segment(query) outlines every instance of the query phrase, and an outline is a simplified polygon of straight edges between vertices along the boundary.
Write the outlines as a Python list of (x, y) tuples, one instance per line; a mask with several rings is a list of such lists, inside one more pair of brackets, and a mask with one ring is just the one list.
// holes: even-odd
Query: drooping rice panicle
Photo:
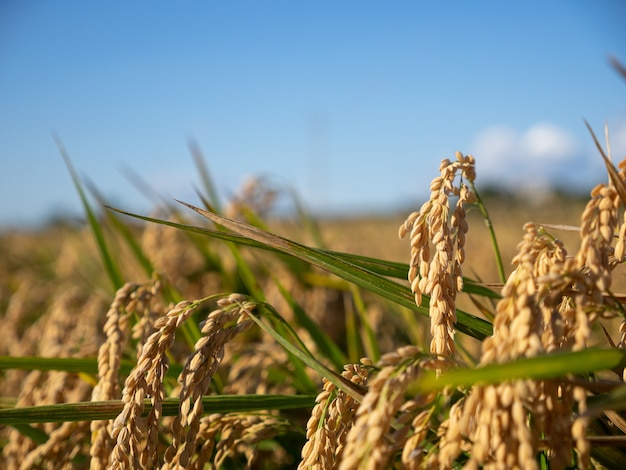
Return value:
[[(8, 442), (3, 448), (3, 459), (8, 469), (18, 469), (22, 460), (32, 451), (36, 448), (36, 444), (33, 440), (29, 439), (17, 430), (14, 429), (8, 432)], [(18, 398), (16, 403), (16, 407), (22, 407), (38, 405), (34, 392), (39, 386), (40, 382), (45, 381), (45, 372), (34, 370), (28, 374), (22, 383), (22, 392)]]
[[(538, 425), (528, 428), (528, 414), (533, 412), (537, 423), (542, 424), (546, 413), (550, 413), (552, 421), (564, 420), (569, 423), (569, 415), (556, 416), (555, 410), (548, 410), (549, 404), (559, 402), (559, 389), (540, 381), (520, 380), (515, 382), (489, 386), (475, 386), (463, 403), (459, 413), (451, 411), (439, 457), (440, 468), (447, 468), (462, 448), (467, 448), (471, 466), (489, 465), (499, 462), (511, 467), (538, 468), (535, 456), (538, 451), (539, 437), (544, 430)], [(503, 299), (498, 303), (494, 324), (494, 335), (483, 342), (481, 363), (503, 362), (519, 357), (533, 357), (556, 347), (554, 334), (543, 334), (552, 329), (550, 325), (558, 312), (558, 305), (544, 302), (550, 289), (565, 288), (557, 277), (555, 285), (540, 285), (540, 279), (553, 280), (548, 274), (567, 269), (566, 253), (561, 244), (542, 234), (534, 224), (526, 224), (524, 239), (519, 246), (519, 251), (514, 260), (517, 266), (502, 290)], [(564, 453), (571, 455), (572, 441), (566, 436), (559, 444)], [(560, 462), (552, 461), (557, 467)]]
[[(74, 353), (73, 345), (80, 344), (85, 330), (77, 328), (73, 316), (78, 315), (85, 306), (90, 307), (85, 313), (91, 314), (92, 302), (77, 287), (60, 290), (52, 300), (48, 314), (40, 318), (37, 323), (40, 338), (36, 346), (39, 354), (48, 357), (69, 357)], [(22, 383), (16, 406), (21, 407), (26, 406), (49, 405), (68, 402), (88, 400), (91, 389), (89, 385), (74, 374), (60, 370), (44, 371), (32, 370), (26, 377)], [(44, 458), (49, 453), (68, 454), (74, 448), (83, 446), (79, 440), (71, 440), (53, 437), (63, 435), (59, 429), (65, 424), (46, 423), (32, 426), (52, 436), (48, 439), (49, 445), (43, 449), (14, 428), (8, 434), (8, 442), (2, 451), (8, 468), (23, 468), (23, 461)], [(89, 426), (89, 422), (82, 422), (74, 426), (76, 436), (84, 437), (84, 432)], [(86, 349), (87, 354), (93, 351)]]
[[(580, 231), (581, 245), (576, 257), (579, 270), (574, 278), (575, 293), (573, 297), (575, 305), (568, 321), (572, 324), (570, 336), (573, 351), (587, 348), (592, 335), (591, 324), (601, 317), (612, 317), (620, 311), (613, 305), (607, 305), (604, 301), (604, 295), (610, 292), (612, 281), (612, 272), (617, 262), (613, 243), (619, 219), (619, 211), (626, 203), (620, 195), (619, 188), (616, 188), (615, 183), (623, 185), (626, 180), (626, 158), (619, 164), (620, 172), (614, 172), (619, 181), (611, 179), (608, 185), (600, 184), (591, 191), (591, 198), (582, 214)], [(587, 391), (581, 387), (574, 387), (573, 394), (578, 410), (578, 416), (573, 423), (571, 430), (581, 467), (586, 468), (590, 465), (590, 446), (585, 432), (590, 418), (586, 417), (587, 403)], [(624, 229), (620, 228), (616, 245), (619, 251), (624, 242), (621, 236)], [(624, 255), (618, 251), (619, 259)], [(570, 320), (573, 315), (574, 321)]]
[[(331, 469), (388, 468), (602, 468), (603, 445), (621, 440), (626, 427), (619, 413), (600, 410), (626, 380), (624, 367), (596, 367), (599, 375), (571, 376), (565, 363), (549, 378), (494, 378), (439, 390), (436, 381), (463, 376), (487, 376), (491, 365), (514, 366), (516, 361), (531, 358), (540, 364), (597, 346), (626, 348), (622, 270), (626, 255), (626, 159), (615, 168), (608, 164), (609, 181), (594, 188), (582, 214), (573, 257), (547, 229), (561, 230), (564, 226), (527, 223), (513, 262), (515, 270), (505, 281), (499, 301), (488, 299), (480, 313), (493, 320), (493, 334), (482, 340), (478, 368), (463, 342), (454, 344), (457, 303), (462, 310), (463, 269), (477, 259), (475, 240), (467, 240), (469, 204), (474, 201), (474, 158), (458, 154), (456, 161), (443, 160), (431, 185), (430, 199), (400, 226), (399, 236), (410, 238), (409, 282), (416, 304), (429, 306), (431, 335), (425, 334), (409, 309), (396, 317), (393, 313), (404, 307), (370, 298), (368, 292), (324, 272), (326, 264), (303, 268), (300, 261), (282, 259), (274, 265), (263, 250), (228, 252), (223, 245), (207, 248), (203, 235), (218, 231), (196, 227), (189, 233), (165, 225), (181, 217), (146, 226), (140, 238), (160, 281), (125, 284), (112, 299), (102, 291), (101, 266), (87, 257), (94, 246), (65, 235), (44, 269), (44, 280), (16, 271), (10, 256), (0, 250), (0, 259), (11, 267), (0, 270), (0, 300), (6, 341), (0, 341), (2, 367), (10, 367), (11, 356), (33, 356), (39, 367), (61, 370), (2, 370), (0, 381), (4, 391), (0, 414), (8, 407), (122, 399), (123, 409), (115, 420), (36, 423), (0, 429), (2, 463), (8, 470), (36, 468), (267, 468)], [(249, 318), (260, 299), (277, 311), (313, 356), (333, 370), (365, 353), (381, 359), (347, 365), (340, 375), (360, 392), (352, 397), (298, 362), (271, 336), (256, 330), (239, 335), (253, 323)], [(223, 395), (267, 395), (318, 394), (312, 410), (205, 413), (201, 399), (214, 390)], [(259, 225), (278, 193), (258, 179), (228, 205), (229, 216)], [(249, 294), (224, 297), (199, 329), (193, 321), (180, 328), (209, 297), (164, 308), (160, 288), (165, 287), (168, 298), (201, 298), (208, 292), (231, 292), (236, 285)], [(404, 266), (379, 259), (362, 259), (335, 251), (324, 257), (325, 264), (342, 257), (354, 267), (397, 278)], [(136, 353), (137, 361), (121, 390), (118, 381), (125, 358)], [(162, 417), (167, 397), (180, 399), (177, 415)], [(182, 369), (177, 387), (172, 377), (163, 383), (170, 360)], [(474, 281), (464, 287), (472, 295), (484, 287)], [(66, 279), (51, 288), (50, 275)], [(617, 445), (606, 454), (626, 455)], [(135, 279), (134, 266), (120, 264)], [(317, 252), (305, 247), (308, 263)], [(426, 352), (417, 346), (430, 341)], [(407, 295), (399, 286), (397, 298)], [(144, 414), (144, 402), (153, 406)], [(347, 242), (346, 252), (357, 246)]]
[[(429, 200), (423, 204), (419, 211), (411, 214), (399, 229), (399, 237), (403, 238), (410, 233), (411, 251), (408, 278), (418, 306), (422, 304), (422, 293), (430, 296), (429, 308), (432, 338), (430, 351), (434, 354), (451, 357), (455, 352), (454, 340), (456, 317), (456, 294), (462, 290), (463, 284), (461, 266), (465, 259), (465, 236), (469, 227), (465, 219), (465, 205), (474, 201), (474, 194), (463, 181), (455, 187), (455, 179), (459, 174), (469, 181), (473, 181), (475, 177), (474, 158), (470, 155), (464, 156), (458, 151), (454, 163), (447, 159), (442, 160), (440, 167), (440, 175), (431, 182)], [(457, 197), (455, 209), (450, 213), (450, 197)], [(431, 255), (431, 244), (435, 250)]]
[[(159, 423), (162, 413), (162, 405), (164, 397), (163, 380), (169, 366), (169, 361), (166, 354), (174, 341), (177, 328), (189, 318), (198, 304), (187, 301), (181, 301), (163, 317), (159, 318), (155, 323), (155, 331), (148, 339), (142, 350), (136, 366), (126, 380), (122, 395), (124, 408), (114, 421), (112, 432), (116, 442), (111, 454), (110, 469), (148, 468), (158, 462), (156, 453)], [(149, 398), (152, 404), (152, 409), (146, 418), (142, 417), (145, 398)]]
[(254, 302), (249, 302), (243, 295), (233, 294), (218, 301), (218, 309), (210, 313), (202, 327), (202, 336), (195, 345), (195, 351), (189, 357), (179, 378), (181, 384), (180, 395), (180, 412), (174, 420), (172, 442), (165, 454), (165, 464), (163, 468), (175, 468), (179, 466), (186, 467), (191, 461), (195, 451), (197, 435), (203, 410), (202, 397), (209, 389), (211, 380), (224, 355), (224, 345), (236, 335), (255, 323), (247, 317), (255, 307)]
[[(126, 283), (117, 292), (106, 316), (106, 322), (104, 326), (105, 340), (98, 351), (98, 382), (95, 386), (92, 393), (92, 401), (100, 401), (117, 399), (120, 397), (119, 374), (123, 351), (126, 346), (129, 327), (129, 317), (134, 313), (139, 315), (140, 320), (136, 325), (143, 324), (141, 319), (150, 318), (150, 308), (151, 300), (159, 289), (158, 283), (152, 283), (146, 286), (142, 286), (132, 283)], [(92, 470), (106, 468), (114, 443), (112, 435), (112, 420), (91, 422), (92, 444), (90, 448), (90, 466)], [(137, 345), (142, 345), (141, 340)]]
[[(517, 267), (505, 284), (494, 321), (494, 334), (483, 342), (481, 364), (503, 362), (520, 357), (529, 357), (561, 349), (579, 350), (585, 348), (591, 335), (591, 323), (599, 316), (612, 315), (612, 308), (606, 306), (603, 295), (610, 289), (613, 250), (611, 246), (618, 218), (617, 213), (620, 203), (618, 192), (610, 185), (598, 185), (591, 193), (591, 198), (582, 216), (580, 233), (581, 246), (575, 258), (569, 258), (562, 243), (548, 236), (538, 227), (530, 223), (525, 225), (525, 235), (514, 261)], [(547, 447), (546, 454), (554, 468), (564, 468), (571, 464), (572, 450), (577, 449), (579, 467), (588, 468), (590, 450), (585, 431), (588, 421), (585, 389), (565, 382), (519, 380), (514, 382), (488, 386), (474, 386), (467, 397), (451, 410), (449, 421), (445, 425), (445, 435), (440, 444), (439, 456), (434, 458), (442, 468), (448, 468), (461, 450), (468, 451), (470, 467), (504, 464), (523, 468), (538, 468), (536, 457), (542, 436)], [(574, 402), (579, 415), (571, 415)]]
[[(412, 433), (423, 433), (415, 419), (425, 407), (429, 406), (436, 394), (419, 395), (407, 400), (405, 396), (407, 389), (422, 373), (425, 368), (432, 371), (448, 366), (445, 359), (428, 357), (416, 346), (405, 346), (382, 356), (376, 367), (380, 369), (374, 377), (369, 378), (367, 391), (356, 411), (353, 424), (348, 431), (338, 469), (366, 469), (389, 468), (394, 454), (401, 453)], [(416, 449), (419, 445), (414, 439), (411, 444)]]
[[(217, 413), (201, 417), (198, 433), (199, 448), (193, 461), (189, 463), (188, 470), (202, 470), (208, 464), (219, 468), (228, 457), (232, 457), (238, 454), (245, 454), (247, 463), (246, 468), (253, 468), (259, 454), (256, 444), (263, 440), (271, 439), (280, 429), (284, 427), (285, 423), (275, 416), (270, 414), (241, 414), (233, 413), (224, 415)], [(286, 457), (280, 447), (275, 447), (271, 453), (271, 461), (274, 466), (278, 467), (286, 463)]]
[[(322, 392), (316, 398), (316, 404), (307, 423), (306, 442), (302, 450), (302, 459), (298, 467), (301, 470), (309, 469), (314, 470), (336, 469), (343, 455), (347, 433), (352, 425), (359, 403), (344, 392), (338, 389), (328, 380), (324, 379)], [(368, 369), (360, 364), (351, 364), (345, 366), (341, 376), (360, 386), (366, 386), (368, 378)]]

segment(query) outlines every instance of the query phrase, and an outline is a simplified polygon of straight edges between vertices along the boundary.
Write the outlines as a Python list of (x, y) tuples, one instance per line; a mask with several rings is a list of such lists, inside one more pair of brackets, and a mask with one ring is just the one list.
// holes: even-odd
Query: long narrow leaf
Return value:
[[(290, 353), (315, 371), (322, 377), (326, 378), (338, 388), (346, 393), (358, 401), (362, 401), (363, 393), (358, 386), (347, 380), (324, 365), (320, 362), (307, 350), (299, 348), (294, 345), (281, 335), (269, 324), (254, 315), (249, 316), (262, 329), (269, 334)], [(270, 314), (280, 317), (270, 305), (262, 304), (263, 309)]]
[(612, 56), (608, 59), (610, 63), (616, 71), (621, 75), (624, 80), (626, 80), (626, 68), (622, 64), (616, 57)]
[[(109, 401), (69, 403), (8, 409), (0, 409), (0, 424), (12, 424), (81, 421), (114, 419), (123, 409), (123, 404), (121, 400), (112, 400)], [(205, 414), (214, 413), (245, 412), (267, 410), (280, 410), (310, 408), (315, 405), (315, 396), (311, 395), (211, 395), (202, 398)], [(175, 416), (179, 413), (180, 400), (176, 398), (166, 398), (162, 406), (163, 416)], [(144, 417), (153, 409), (150, 400), (144, 400)]]
[(375, 362), (379, 360), (381, 355), (380, 346), (377, 339), (369, 317), (367, 313), (365, 304), (359, 291), (353, 284), (351, 290), (355, 312), (359, 318), (361, 342), (364, 348), (367, 357)]
[(626, 409), (626, 385), (621, 384), (609, 393), (598, 397), (592, 397), (589, 402), (588, 414), (595, 415), (606, 410), (622, 410)]
[[(404, 306), (419, 311), (424, 314), (428, 314), (428, 309), (424, 306), (416, 307), (411, 293), (409, 289), (374, 273), (366, 269), (327, 253), (297, 243), (235, 220), (228, 219), (189, 204), (179, 201), (186, 206), (217, 224), (225, 227), (245, 237), (250, 238), (262, 244), (304, 260), (316, 265), (334, 274)], [(462, 332), (479, 339), (483, 339), (492, 333), (491, 324), (479, 318), (459, 310), (457, 314), (458, 323), (457, 328)]]
[(91, 206), (83, 189), (80, 179), (73, 166), (66, 150), (59, 138), (54, 136), (58, 148), (64, 160), (79, 196), (95, 238), (104, 266), (115, 291), (116, 291), (124, 284), (122, 275), (111, 254), (106, 242), (102, 228)]
[[(135, 218), (149, 222), (162, 224), (232, 242), (239, 243), (274, 252), (285, 253), (312, 263), (334, 274), (380, 295), (394, 302), (424, 315), (428, 315), (427, 297), (423, 296), (424, 300), (423, 305), (418, 307), (414, 303), (413, 296), (407, 286), (400, 285), (357, 264), (356, 258), (352, 255), (348, 255), (352, 262), (343, 259), (344, 254), (311, 248), (269, 233), (253, 227), (252, 229), (270, 238), (278, 240), (278, 244), (268, 244), (246, 235), (230, 233), (153, 218), (135, 214), (118, 209), (110, 207), (110, 209)], [(457, 309), (458, 330), (480, 340), (492, 334), (492, 327), (490, 323), (461, 310)], [(481, 286), (470, 283), (466, 291), (479, 294), (488, 292), (491, 297), (499, 297), (494, 292)], [(182, 203), (195, 210), (210, 214), (218, 220), (229, 220), (190, 205)], [(244, 227), (251, 227), (240, 222), (230, 221)]]
[[(98, 374), (98, 366), (96, 358), (73, 358), (71, 357), (59, 358), (28, 356), (0, 356), (0, 370), (6, 370), (10, 369), (23, 370), (60, 371), (71, 373), (82, 373), (94, 375)], [(120, 375), (128, 375), (136, 364), (133, 360), (121, 360)], [(182, 371), (182, 364), (171, 363), (167, 375), (176, 376)]]
[(204, 157), (199, 146), (195, 140), (189, 140), (188, 145), (204, 188), (211, 204), (217, 211), (221, 211), (221, 204), (219, 196)]
[(585, 119), (585, 124), (591, 135), (597, 148), (601, 155), (604, 161), (611, 181), (619, 195), (622, 202), (622, 204), (626, 205), (626, 186), (621, 179), (618, 171), (604, 151), (591, 127)]
[[(114, 212), (106, 211), (105, 213), (107, 219), (111, 224), (120, 234), (122, 238), (128, 245), (135, 258), (146, 274), (149, 276), (153, 275), (154, 269), (152, 263), (147, 256), (146, 256), (131, 229), (128, 225), (124, 224)], [(106, 207), (107, 205), (104, 197), (95, 185), (87, 181), (86, 185), (89, 190), (101, 207)]]
[[(309, 248), (315, 251), (333, 256), (382, 276), (405, 280), (407, 276), (409, 266), (405, 263), (383, 260), (366, 256), (317, 248)], [(211, 236), (219, 239), (279, 253), (284, 252), (258, 242), (252, 239), (233, 233), (218, 231), (204, 227), (199, 227), (131, 213), (120, 209), (106, 206), (110, 209), (119, 213), (148, 222), (166, 225), (190, 232)], [(501, 296), (488, 286), (483, 285), (469, 278), (464, 278), (464, 292), (497, 299)]]
[(290, 306), (299, 325), (305, 329), (310, 335), (321, 353), (332, 362), (336, 368), (340, 368), (347, 363), (345, 356), (336, 344), (326, 333), (323, 329), (319, 327), (296, 301), (288, 290), (280, 282), (277, 278), (274, 278), (278, 289), (285, 300)]
[(415, 392), (425, 392), (443, 389), (447, 387), (456, 387), (477, 384), (492, 384), (515, 379), (548, 379), (604, 370), (609, 370), (626, 365), (626, 351), (615, 349), (589, 349), (581, 351), (558, 353), (543, 355), (531, 358), (525, 358), (502, 364), (493, 364), (471, 369), (460, 369), (438, 375), (427, 373), (416, 383)]
[(27, 437), (37, 444), (42, 444), (46, 443), (49, 439), (49, 435), (44, 431), (28, 424), (20, 423), (22, 424), (12, 424), (12, 427), (19, 431), (23, 436)]

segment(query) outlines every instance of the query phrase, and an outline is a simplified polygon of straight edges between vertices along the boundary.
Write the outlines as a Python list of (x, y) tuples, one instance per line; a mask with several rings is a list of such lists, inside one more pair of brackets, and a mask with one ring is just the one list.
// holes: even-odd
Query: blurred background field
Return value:
[[(6, 230), (1, 232), (2, 303), (5, 307), (12, 290), (26, 277), (39, 277), (49, 283), (62, 283), (64, 277), (70, 277), (89, 288), (88, 281), (99, 278), (98, 271), (102, 270), (90, 231), (77, 219), (61, 219), (49, 223), (47, 227), (38, 229)], [(272, 232), (312, 246), (320, 243), (313, 233), (318, 233), (324, 246), (333, 250), (404, 263), (409, 263), (409, 242), (398, 238), (398, 229), (411, 211), (418, 210), (424, 201), (415, 201), (415, 206), (389, 213), (367, 213), (338, 217), (313, 217), (317, 230), (315, 232), (295, 218), (269, 214), (266, 222)], [(522, 227), (526, 222), (577, 227), (580, 222), (580, 217), (587, 200), (584, 194), (576, 195), (559, 193), (545, 194), (538, 200), (491, 190), (487, 190), (484, 199), (494, 227), (507, 275), (512, 271), (510, 264), (523, 234)], [(467, 211), (470, 230), (467, 237), (465, 276), (486, 283), (500, 283), (494, 253), (485, 221), (476, 206)], [(548, 232), (564, 241), (570, 253), (574, 254), (578, 246), (579, 235), (576, 231), (547, 228)], [(146, 228), (150, 231), (150, 224), (127, 219), (140, 239)], [(136, 266), (128, 266), (135, 277), (133, 281), (141, 281), (146, 276), (138, 271)], [(473, 310), (471, 303), (461, 300), (462, 308)], [(208, 226), (205, 220), (195, 220), (199, 226)], [(167, 257), (167, 244), (164, 244), (164, 257)], [(197, 264), (199, 260), (188, 260), (191, 265)], [(175, 234), (176, 229), (162, 229)], [(120, 253), (120, 259), (133, 259), (125, 257)], [(178, 263), (184, 264), (185, 260), (181, 258)]]
[[(3, 333), (0, 352), (9, 362), (0, 373), (0, 409), (93, 400), (95, 373), (49, 372), (10, 366), (12, 357), (52, 360), (59, 358), (96, 360), (99, 348), (111, 341), (111, 312), (123, 283), (137, 283), (137, 299), (154, 297), (155, 305), (132, 328), (133, 338), (152, 331), (151, 321), (172, 307), (173, 301), (237, 292), (261, 298), (284, 317), (310, 350), (328, 364), (332, 360), (320, 351), (313, 329), (320, 328), (337, 349), (339, 364), (358, 362), (360, 357), (378, 357), (408, 345), (427, 352), (430, 337), (428, 316), (385, 299), (325, 271), (287, 257), (246, 246), (235, 247), (218, 240), (155, 223), (142, 222), (103, 208), (96, 218), (119, 276), (112, 289), (112, 276), (97, 245), (92, 226), (81, 219), (59, 219), (36, 229), (0, 230), (0, 305)], [(424, 200), (392, 213), (371, 213), (337, 217), (314, 216), (305, 210), (286, 218), (284, 210), (272, 213), (270, 200), (277, 195), (272, 187), (267, 193), (261, 185), (253, 198), (240, 197), (227, 201), (223, 210), (229, 217), (254, 223), (277, 235), (312, 246), (406, 264), (409, 259), (409, 241), (398, 239), (398, 229), (410, 212), (419, 209)], [(272, 338), (258, 330), (240, 335), (228, 343), (223, 361), (212, 377), (210, 394), (219, 399), (222, 394), (285, 394), (292, 397), (314, 393), (321, 379), (314, 371), (301, 369)], [(576, 228), (587, 199), (584, 195), (543, 194), (541, 198), (508, 194), (488, 189), (482, 194), (497, 236), (507, 276), (526, 222)], [(45, 432), (56, 447), (51, 449), (22, 430), (0, 427), (0, 444), (5, 462), (31, 462), (43, 455), (50, 461), (71, 462), (72, 468), (87, 468), (89, 453), (97, 453), (95, 434), (89, 438), (89, 422), (36, 424), (37, 432)], [(492, 245), (484, 219), (477, 207), (469, 206), (467, 216), (469, 227), (465, 249), (464, 275), (499, 292), (500, 283)], [(263, 457), (271, 468), (293, 468), (300, 457), (308, 411), (267, 415), (287, 420), (269, 435), (273, 448)], [(210, 227), (209, 221), (176, 204), (152, 212), (155, 217), (201, 227)], [(487, 297), (459, 294), (456, 308), (490, 320), (496, 304)], [(457, 356), (472, 365), (480, 358), (482, 342), (466, 334), (456, 333)], [(619, 339), (619, 317), (595, 326), (591, 346)], [(189, 353), (189, 332), (183, 329), (168, 354), (174, 367), (180, 367)], [(577, 251), (578, 232), (547, 227), (548, 232), (563, 240), (571, 255)], [(619, 294), (626, 291), (622, 265), (615, 270), (613, 291)], [(186, 323), (193, 332), (210, 311), (207, 304)], [(135, 350), (130, 343), (120, 351), (124, 360), (135, 361)], [(57, 442), (55, 436), (75, 427), (71, 439)], [(164, 385), (169, 394), (178, 389), (173, 376)], [(158, 429), (167, 436), (171, 421), (165, 419)], [(404, 272), (395, 281), (409, 288)], [(153, 301), (139, 301), (139, 312)], [(158, 293), (150, 294), (146, 290), (158, 285)], [(252, 444), (248, 451), (257, 453), (261, 449)]]
[[(1, 305), (6, 317), (16, 314), (13, 336), (19, 347), (4, 345), (13, 355), (36, 354), (41, 327), (60, 296), (68, 290), (78, 292), (86, 299), (93, 295), (105, 304), (111, 300), (110, 284), (92, 232), (83, 219), (59, 219), (40, 230), (4, 231), (0, 237)], [(272, 211), (268, 201), (274, 198), (280, 208), (281, 193), (272, 188), (266, 194), (262, 184), (252, 199), (243, 195), (231, 207), (240, 218), (248, 210), (261, 210), (263, 222), (271, 232), (307, 245), (407, 264), (410, 256), (409, 240), (398, 238), (398, 229), (410, 213), (419, 209), (424, 200), (416, 200), (415, 205), (389, 213), (367, 213), (338, 217), (314, 217), (309, 213), (285, 217), (283, 209)], [(172, 285), (182, 298), (197, 298), (229, 290), (247, 293), (249, 289), (241, 281), (231, 254), (222, 241), (200, 239), (175, 229), (120, 216), (152, 263), (156, 273)], [(359, 355), (345, 343), (347, 316), (359, 301), (344, 281), (317, 268), (299, 274), (285, 272), (272, 254), (254, 248), (240, 247), (262, 286), (273, 284), (269, 273), (276, 269), (282, 282), (304, 295), (302, 305), (320, 326), (336, 338), (346, 354)], [(523, 235), (522, 227), (526, 222), (577, 227), (588, 198), (583, 194), (545, 193), (539, 197), (510, 194), (486, 188), (484, 201), (492, 221), (507, 277), (513, 269), (511, 262)], [(413, 312), (399, 310), (375, 294), (364, 292), (364, 307), (373, 324), (382, 329), (376, 334), (382, 351), (390, 350), (403, 343), (415, 344), (426, 349), (430, 336), (427, 318)], [(470, 206), (467, 216), (470, 228), (466, 240), (466, 261), (462, 269), (466, 277), (489, 285), (495, 292), (499, 292), (500, 282), (493, 248), (485, 220), (476, 206)], [(115, 228), (101, 216), (114, 258), (118, 263), (126, 281), (142, 283), (151, 280)], [(576, 253), (580, 238), (577, 231), (548, 228), (549, 233), (564, 241), (571, 255)], [(167, 218), (209, 228), (209, 223), (179, 206), (180, 212)], [(460, 294), (456, 307), (480, 317), (485, 315), (469, 296)], [(480, 342), (458, 333), (457, 340), (476, 357), (480, 354)], [(614, 293), (626, 292), (626, 279), (621, 265), (614, 273)], [(94, 319), (94, 342), (102, 341), (104, 305)], [(614, 338), (618, 337), (618, 322), (605, 321), (604, 325)], [(279, 296), (273, 298), (281, 314), (287, 314), (289, 308)], [(409, 337), (403, 329), (403, 315), (413, 325)], [(168, 209), (139, 215), (164, 215), (172, 211)], [(492, 313), (496, 304), (479, 299)], [(252, 183), (243, 187), (242, 194), (256, 186)], [(409, 286), (405, 275), (396, 282)], [(210, 256), (222, 257), (216, 263), (211, 261)], [(603, 341), (603, 333), (598, 329), (599, 341)], [(289, 199), (292, 195), (283, 193), (281, 197)]]

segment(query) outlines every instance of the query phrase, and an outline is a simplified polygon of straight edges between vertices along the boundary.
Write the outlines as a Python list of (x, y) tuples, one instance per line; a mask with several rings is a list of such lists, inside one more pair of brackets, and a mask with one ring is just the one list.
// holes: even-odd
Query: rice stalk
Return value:
[[(114, 421), (111, 433), (115, 443), (110, 454), (109, 469), (148, 468), (157, 461), (157, 446), (159, 421), (162, 415), (161, 409), (164, 398), (163, 381), (169, 365), (169, 361), (166, 354), (174, 342), (176, 329), (189, 317), (198, 306), (198, 302), (182, 301), (155, 322), (155, 332), (150, 336), (142, 349), (135, 368), (126, 380), (122, 394), (124, 408)], [(145, 398), (150, 398), (152, 409), (146, 418), (142, 417)]]
[[(615, 291), (626, 254), (625, 180), (626, 160), (614, 166), (595, 139), (609, 172), (609, 180), (593, 189), (581, 215), (576, 249), (546, 232), (557, 225), (526, 223), (513, 262), (514, 270), (494, 294), (495, 284), (481, 284), (462, 275), (467, 260), (468, 207), (476, 203), (487, 220), (491, 220), (476, 192), (474, 158), (458, 153), (455, 161), (443, 160), (427, 201), (400, 226), (400, 236), (410, 238), (411, 254), (407, 264), (312, 247), (272, 233), (265, 219), (280, 192), (256, 179), (225, 206), (228, 218), (209, 210), (187, 206), (221, 227), (217, 230), (192, 225), (180, 213), (166, 220), (139, 216), (152, 223), (143, 230), (110, 230), (105, 246), (77, 246), (66, 239), (62, 251), (64, 259), (55, 263), (56, 275), (68, 280), (54, 291), (33, 275), (0, 290), (12, 294), (3, 304), (8, 333), (26, 345), (2, 343), (0, 382), (13, 394), (0, 401), (0, 423), (14, 426), (2, 432), (2, 463), (7, 468), (280, 468), (347, 469), (370, 468), (602, 468), (623, 460), (626, 425), (620, 413), (626, 405), (624, 295)], [(92, 288), (102, 284), (100, 277), (87, 281), (76, 275), (88, 252), (101, 257), (120, 239), (132, 248), (130, 260), (144, 269), (138, 271), (124, 265), (122, 257), (110, 261), (124, 269), (117, 280), (145, 275), (152, 279), (120, 284), (113, 296)], [(493, 303), (492, 324), (460, 309), (461, 291)], [(457, 329), (481, 342), (478, 364), (455, 343)], [(416, 321), (415, 313), (429, 314), (430, 337)], [(144, 262), (138, 257), (133, 232), (143, 243)], [(94, 227), (102, 234), (113, 221), (104, 219)], [(206, 192), (217, 201), (207, 173)], [(395, 281), (408, 272), (408, 286)], [(235, 244), (264, 250), (250, 253)], [(208, 303), (217, 299), (217, 307), (209, 312)], [(244, 294), (215, 294), (235, 291), (239, 286)], [(361, 354), (370, 356), (347, 366)], [(493, 227), (488, 227), (497, 252)]]
[[(99, 349), (98, 358), (98, 381), (92, 392), (92, 401), (99, 401), (112, 400), (120, 398), (119, 377), (124, 348), (127, 342), (130, 319), (131, 314), (140, 314), (140, 321), (135, 324), (134, 331), (139, 331), (145, 323), (145, 319), (150, 319), (150, 305), (159, 288), (158, 284), (144, 286), (128, 283), (119, 289), (107, 313), (107, 321), (104, 326), (106, 340)], [(105, 468), (113, 447), (113, 438), (112, 420), (106, 421), (91, 421), (92, 444), (90, 450), (91, 461), (90, 468), (94, 469)], [(141, 348), (147, 338), (140, 337), (138, 355), (141, 356)]]
[[(474, 158), (470, 155), (464, 156), (457, 151), (457, 161), (453, 162), (447, 159), (442, 160), (440, 167), (440, 175), (433, 180), (430, 186), (431, 192), (429, 200), (423, 204), (419, 211), (411, 214), (399, 229), (400, 239), (410, 233), (411, 249), (411, 257), (408, 279), (415, 297), (415, 305), (422, 306), (422, 293), (429, 295), (429, 312), (432, 338), (430, 349), (433, 354), (452, 357), (455, 351), (454, 340), (457, 318), (455, 301), (457, 293), (463, 290), (463, 279), (461, 267), (465, 259), (465, 235), (469, 228), (465, 216), (465, 205), (474, 202), (476, 196), (463, 181), (457, 186), (453, 183), (458, 173), (472, 183), (475, 178)], [(453, 195), (458, 197), (454, 211), (450, 212), (450, 199)], [(435, 250), (431, 255), (431, 244)]]
[(247, 303), (245, 297), (238, 295), (232, 295), (218, 301), (219, 309), (214, 311), (209, 315), (202, 328), (203, 337), (196, 343), (194, 352), (189, 358), (179, 378), (181, 384), (180, 397), (180, 413), (174, 420), (172, 442), (165, 454), (165, 464), (162, 468), (169, 468), (186, 467), (191, 461), (194, 451), (201, 418), (203, 411), (202, 396), (207, 393), (213, 376), (224, 355), (224, 345), (237, 335), (254, 324), (247, 318), (255, 304)]
[[(336, 469), (344, 453), (345, 443), (348, 430), (352, 427), (356, 411), (360, 405), (354, 398), (337, 389), (333, 383), (323, 378), (322, 390), (316, 398), (316, 404), (307, 423), (307, 429), (306, 433), (307, 441), (302, 450), (302, 459), (299, 465), (299, 470), (310, 469)], [(359, 386), (366, 386), (368, 378), (368, 368), (358, 364), (345, 365), (341, 376)]]

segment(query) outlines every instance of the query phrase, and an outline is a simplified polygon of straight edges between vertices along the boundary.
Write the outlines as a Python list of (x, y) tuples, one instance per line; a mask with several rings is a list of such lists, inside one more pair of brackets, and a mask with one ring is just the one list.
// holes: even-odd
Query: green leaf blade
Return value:
[[(69, 403), (8, 409), (0, 409), (0, 423), (9, 425), (54, 422), (61, 422), (103, 420), (113, 419), (123, 410), (123, 404), (121, 400), (111, 400), (109, 401)], [(210, 395), (202, 398), (205, 414), (214, 413), (247, 412), (271, 410), (308, 409), (313, 407), (315, 403), (315, 395)], [(175, 416), (179, 413), (180, 400), (176, 398), (166, 398), (162, 406), (163, 416)], [(150, 401), (145, 399), (143, 416), (147, 416), (152, 408)]]

